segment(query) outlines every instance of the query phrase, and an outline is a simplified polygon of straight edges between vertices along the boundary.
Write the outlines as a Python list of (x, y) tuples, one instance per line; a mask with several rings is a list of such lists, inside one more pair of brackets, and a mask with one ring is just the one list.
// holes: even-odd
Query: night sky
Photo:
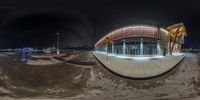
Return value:
[(61, 33), (61, 47), (65, 48), (68, 47), (72, 47), (88, 45), (94, 45), (96, 41), (109, 32), (117, 28), (130, 25), (139, 24), (146, 24), (159, 26), (164, 27), (180, 22), (184, 22), (188, 35), (185, 39), (184, 48), (200, 48), (200, 35), (199, 31), (200, 15), (200, 1), (196, 0), (163, 0), (145, 0), (138, 0), (140, 1), (132, 0), (119, 0), (121, 1), (113, 0), (0, 0), (0, 48), (6, 48), (29, 47), (47, 47), (51, 46), (56, 45), (56, 32)]

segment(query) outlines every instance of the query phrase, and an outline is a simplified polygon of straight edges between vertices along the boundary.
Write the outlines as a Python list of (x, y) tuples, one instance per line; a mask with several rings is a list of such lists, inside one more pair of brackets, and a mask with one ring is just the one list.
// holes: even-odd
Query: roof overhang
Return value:
[(177, 23), (179, 24), (175, 24), (167, 27), (167, 30), (172, 34), (179, 34), (177, 35), (181, 34), (185, 36), (187, 35), (185, 27), (183, 23)]

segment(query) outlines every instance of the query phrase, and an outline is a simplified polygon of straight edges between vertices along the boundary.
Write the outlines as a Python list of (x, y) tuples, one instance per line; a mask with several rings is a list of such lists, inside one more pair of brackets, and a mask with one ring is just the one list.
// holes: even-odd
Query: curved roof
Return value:
[(133, 25), (135, 26), (130, 26), (121, 28), (116, 30), (109, 33), (105, 36), (100, 39), (95, 45), (96, 46), (97, 46), (108, 43), (109, 42), (125, 38), (134, 37), (144, 37), (155, 38), (159, 38), (158, 29), (156, 26), (144, 25)]

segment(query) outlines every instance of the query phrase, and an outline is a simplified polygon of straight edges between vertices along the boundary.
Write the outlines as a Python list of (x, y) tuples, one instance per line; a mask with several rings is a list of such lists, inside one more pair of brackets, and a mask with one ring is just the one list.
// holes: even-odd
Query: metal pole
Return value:
[(170, 55), (172, 55), (171, 42), (171, 33), (169, 33), (169, 51)]
[(107, 47), (106, 46), (107, 51), (107, 63), (108, 61), (108, 44), (106, 45)]
[(60, 53), (59, 46), (59, 37), (60, 33), (56, 33), (57, 35), (57, 55), (61, 54)]

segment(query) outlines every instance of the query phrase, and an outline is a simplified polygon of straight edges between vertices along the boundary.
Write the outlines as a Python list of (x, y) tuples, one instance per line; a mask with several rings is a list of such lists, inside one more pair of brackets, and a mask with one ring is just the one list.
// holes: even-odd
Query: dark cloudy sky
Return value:
[(181, 22), (185, 24), (188, 35), (185, 39), (185, 47), (200, 48), (200, 35), (199, 31), (200, 13), (200, 1), (196, 0), (164, 0), (136, 0), (93, 0), (0, 0), (0, 48), (6, 48), (25, 47), (29, 46), (36, 47), (44, 47), (51, 46), (55, 45), (56, 39), (56, 32), (61, 32), (61, 46), (64, 47), (75, 46), (90, 45), (94, 45), (94, 43), (104, 35), (116, 28), (129, 25), (138, 24), (147, 24), (160, 26), (165, 27), (169, 25)]

